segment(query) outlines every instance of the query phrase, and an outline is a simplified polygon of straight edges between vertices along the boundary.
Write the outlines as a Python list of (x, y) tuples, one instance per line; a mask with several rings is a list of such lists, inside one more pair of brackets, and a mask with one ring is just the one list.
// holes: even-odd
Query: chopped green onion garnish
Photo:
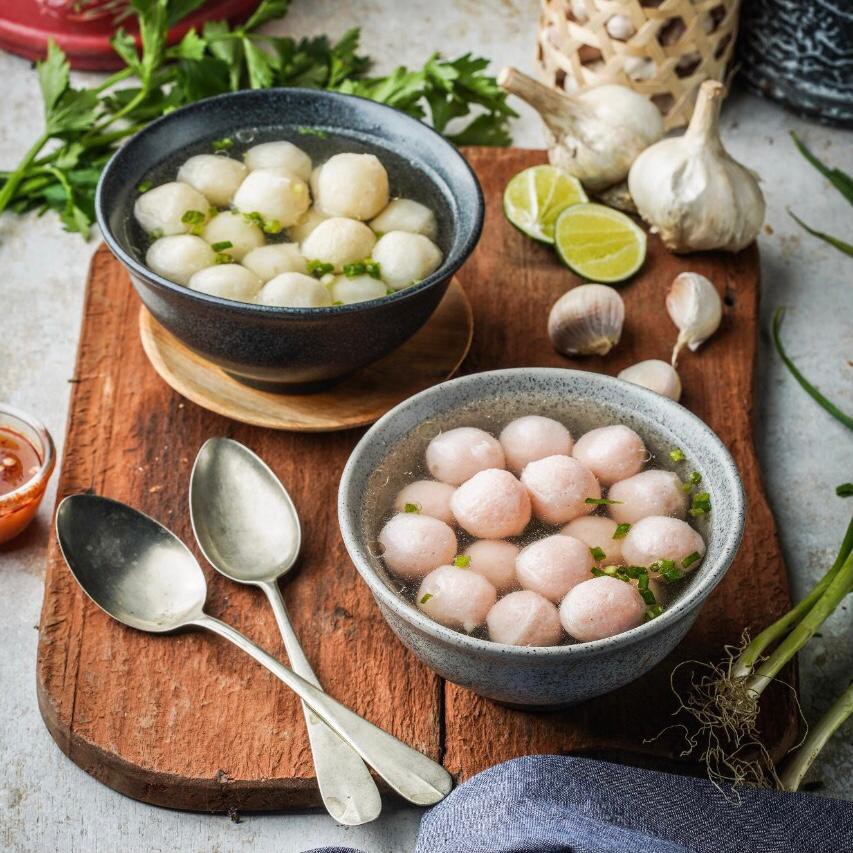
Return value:
[(207, 218), (204, 212), (196, 210), (188, 210), (181, 216), (181, 222), (188, 226), (188, 231), (192, 234), (199, 235)]
[(669, 452), (669, 456), (672, 461), (677, 463), (682, 461), (686, 458), (683, 452), (680, 448), (674, 448)]
[(152, 181), (148, 180), (144, 180), (137, 185), (137, 191), (140, 193), (144, 193), (150, 190), (153, 185)]
[(365, 262), (352, 262), (354, 263), (347, 264), (343, 266), (343, 273), (346, 277), (350, 278), (365, 274), (366, 270)]
[(663, 613), (664, 609), (662, 605), (658, 604), (654, 604), (646, 608), (645, 619), (646, 621), (650, 621), (659, 616)]
[(603, 506), (614, 505), (624, 503), (621, 501), (613, 500), (605, 498), (585, 498), (585, 504), (590, 505)]
[(689, 510), (689, 514), (694, 517), (701, 516), (706, 514), (711, 511), (711, 506), (710, 497), (708, 492), (701, 492), (695, 494), (692, 499), (691, 506)]
[(234, 247), (232, 241), (221, 241), (211, 244), (211, 248), (216, 252), (223, 252)]
[(693, 486), (692, 482), (687, 481), (681, 483), (681, 488), (683, 492), (688, 493), (692, 490)]
[(424, 604), (428, 602), (433, 596), (433, 595), (429, 593), (425, 593), (421, 598), (419, 602), (419, 603)]
[(308, 273), (319, 279), (323, 276), (334, 271), (334, 265), (330, 263), (319, 261), (321, 260), (308, 260), (306, 265)]
[(605, 575), (604, 571), (597, 567), (593, 567), (591, 570), (591, 574), (596, 577), (604, 576)]
[(628, 577), (634, 579), (638, 579), (642, 575), (647, 573), (647, 569), (643, 567), (639, 566), (628, 566), (622, 570)]
[(276, 234), (280, 232), (283, 227), (280, 222), (276, 218), (271, 220), (267, 221), (263, 224), (262, 229), (265, 233), (270, 234)]
[(229, 254), (225, 252), (217, 252), (214, 257), (214, 262), (216, 265), (233, 263), (234, 261), (233, 257)]
[(604, 575), (614, 576), (618, 574), (620, 570), (620, 567), (613, 565), (607, 565), (601, 570)]
[(337, 300), (332, 303), (333, 307), (337, 306), (341, 306), (345, 304), (342, 300)]
[(604, 559), (606, 555), (604, 550), (597, 546), (595, 547), (591, 547), (590, 551), (594, 559), (599, 562)]
[(644, 572), (639, 575), (637, 579), (638, 583), (638, 589), (641, 591), (649, 589), (649, 578), (647, 573)]
[(631, 528), (631, 524), (627, 523), (621, 523), (617, 525), (617, 526), (612, 537), (615, 540), (621, 539), (625, 537)]
[(231, 149), (234, 145), (233, 139), (227, 137), (218, 140), (214, 140), (211, 145), (213, 151), (223, 151)]
[(693, 471), (690, 475), (689, 479), (691, 484), (696, 485), (700, 484), (702, 480), (702, 475), (697, 471)]
[(698, 552), (693, 552), (682, 560), (682, 568), (686, 569), (694, 563), (701, 559), (701, 558)]
[(416, 513), (420, 512), (420, 506), (415, 503), (405, 503), (404, 508), (404, 513)]
[(666, 582), (671, 583), (681, 580), (684, 576), (681, 570), (674, 566), (670, 568), (665, 568), (660, 570), (660, 575)]
[(837, 486), (835, 491), (837, 496), (842, 497), (849, 497), (853, 496), (853, 483), (844, 483)]
[(306, 126), (301, 126), (297, 128), (297, 132), (301, 135), (308, 136), (314, 136), (323, 139), (327, 138), (328, 134), (324, 131), (320, 129)]
[(150, 238), (153, 240), (159, 239), (163, 237), (164, 233), (162, 229), (156, 228), (149, 233)]
[(462, 568), (467, 568), (470, 564), (471, 560), (470, 556), (466, 555), (458, 555), (454, 558), (453, 565)]
[(366, 273), (371, 277), (379, 280), (381, 276), (381, 268), (379, 263), (369, 258), (364, 261)]
[(638, 590), (644, 602), (648, 605), (652, 606), (656, 604), (656, 599), (652, 591), (647, 588), (643, 589), (638, 587)]
[(254, 224), (263, 229), (264, 223), (263, 218), (259, 212), (256, 211), (252, 212), (242, 213), (243, 218), (246, 222), (250, 224)]

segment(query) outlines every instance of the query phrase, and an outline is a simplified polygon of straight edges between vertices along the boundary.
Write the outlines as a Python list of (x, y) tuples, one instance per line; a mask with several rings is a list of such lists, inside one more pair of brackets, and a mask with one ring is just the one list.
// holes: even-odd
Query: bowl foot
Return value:
[(328, 379), (300, 382), (292, 382), (261, 380), (243, 376), (229, 371), (224, 371), (229, 377), (242, 384), (261, 391), (277, 394), (308, 394), (320, 392), (330, 388), (344, 379), (347, 375)]

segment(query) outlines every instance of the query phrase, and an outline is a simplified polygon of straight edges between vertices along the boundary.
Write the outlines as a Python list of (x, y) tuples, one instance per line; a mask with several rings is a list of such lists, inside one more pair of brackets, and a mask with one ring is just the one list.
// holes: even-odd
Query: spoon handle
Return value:
[[(356, 752), (318, 717), (303, 700), (302, 706), (319, 790), (327, 811), (339, 823), (351, 826), (359, 825), (373, 820), (379, 815), (382, 805), (378, 789), (367, 767)], [(277, 581), (259, 583), (272, 607), (282, 638), (291, 669), (306, 681), (318, 688), (321, 686), (306, 657), (292, 626)]]
[(347, 742), (400, 796), (417, 805), (432, 805), (442, 800), (452, 789), (452, 777), (443, 767), (388, 733), (359, 716), (298, 675), (265, 652), (228, 624), (206, 614), (202, 615), (185, 623), (205, 628), (227, 639), (243, 650), (287, 685), (343, 740)]

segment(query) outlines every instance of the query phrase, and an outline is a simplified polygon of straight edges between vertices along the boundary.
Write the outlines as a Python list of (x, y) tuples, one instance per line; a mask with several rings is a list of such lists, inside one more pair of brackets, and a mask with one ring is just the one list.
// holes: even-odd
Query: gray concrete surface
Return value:
[[(790, 307), (783, 334), (791, 355), (825, 393), (847, 411), (853, 410), (853, 295), (851, 291), (852, 260), (800, 230), (786, 214), (787, 205), (812, 224), (851, 240), (852, 209), (796, 154), (787, 133), (795, 128), (820, 156), (853, 173), (851, 134), (810, 124), (753, 97), (737, 92), (725, 106), (723, 136), (733, 155), (759, 172), (768, 201), (768, 233), (762, 235), (763, 301), (756, 436), (769, 495), (778, 522), (795, 593), (801, 595), (830, 562), (853, 505), (834, 496), (835, 485), (853, 479), (853, 444), (849, 433), (814, 404), (793, 381), (773, 353), (767, 330), (776, 305)], [(182, 814), (143, 805), (116, 794), (83, 773), (58, 751), (41, 723), (35, 700), (34, 669), (46, 539), (53, 501), (52, 489), (35, 525), (18, 541), (0, 552), (0, 849), (20, 851), (274, 851), (288, 853), (330, 843), (350, 844), (375, 853), (397, 853), (412, 849), (420, 812), (389, 803), (381, 819), (367, 828), (346, 831), (321, 814), (245, 816), (238, 825), (225, 817)], [(96, 244), (62, 232), (54, 216), (0, 217), (0, 297), (5, 322), (0, 341), (0, 398), (40, 415), (62, 446), (87, 264)], [(362, 26), (364, 50), (380, 59), (379, 69), (420, 62), (439, 46), (447, 56), (474, 49), (492, 57), (495, 63), (531, 67), (535, 29), (534, 4), (523, 0), (432, 0), (413, 11), (389, 0), (346, 2), (297, 0), (285, 24), (276, 27), (298, 35), (326, 32), (337, 36), (351, 26)], [(803, 710), (813, 721), (853, 676), (850, 604), (840, 609), (801, 657)], [(15, 163), (41, 127), (41, 113), (35, 76), (26, 61), (0, 54), (0, 75), (5, 93), (0, 136), (0, 165)], [(833, 741), (812, 773), (826, 795), (853, 800), (853, 719)], [(516, 145), (542, 146), (539, 121), (525, 108), (515, 127)]]

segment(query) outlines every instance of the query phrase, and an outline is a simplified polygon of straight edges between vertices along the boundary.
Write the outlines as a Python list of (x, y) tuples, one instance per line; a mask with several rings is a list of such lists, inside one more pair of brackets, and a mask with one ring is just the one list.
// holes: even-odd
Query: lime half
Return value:
[(514, 176), (507, 184), (503, 198), (504, 211), (508, 220), (521, 231), (536, 240), (550, 244), (554, 244), (554, 225), (560, 213), (570, 206), (588, 201), (579, 180), (552, 165), (540, 165), (525, 169)]
[(600, 204), (589, 203), (575, 205), (562, 211), (556, 222), (554, 236), (557, 251), (562, 261), (579, 276), (593, 282), (610, 283), (620, 282), (632, 276), (643, 264), (646, 254), (646, 234), (634, 221), (625, 214)]

